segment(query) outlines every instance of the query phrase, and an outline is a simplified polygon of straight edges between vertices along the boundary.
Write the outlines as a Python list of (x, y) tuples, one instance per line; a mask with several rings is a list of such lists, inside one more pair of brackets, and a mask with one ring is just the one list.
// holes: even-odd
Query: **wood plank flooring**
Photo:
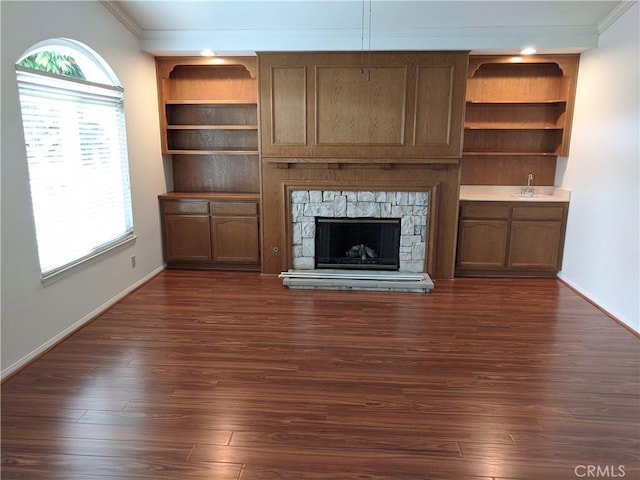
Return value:
[(432, 294), (287, 290), (277, 278), (253, 273), (165, 271), (2, 385), (2, 479), (56, 479), (397, 480), (562, 480), (580, 478), (640, 478), (639, 339), (555, 279), (460, 279), (437, 282)]

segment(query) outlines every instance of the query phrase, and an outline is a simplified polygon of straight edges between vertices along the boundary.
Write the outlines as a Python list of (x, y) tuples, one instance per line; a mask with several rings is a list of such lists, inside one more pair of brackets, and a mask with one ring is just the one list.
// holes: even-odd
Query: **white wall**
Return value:
[[(161, 242), (157, 195), (166, 191), (160, 146), (154, 59), (139, 51), (139, 41), (99, 2), (4, 2), (0, 4), (1, 24), (1, 158), (2, 162), (1, 195), (2, 312), (1, 325), (1, 364), (3, 377), (12, 372), (69, 332), (91, 318), (126, 292), (158, 271), (162, 265)], [(25, 51), (38, 42), (56, 37), (66, 37), (85, 43), (103, 57), (112, 68), (125, 88), (125, 104), (135, 233), (138, 237), (135, 243), (106, 256), (83, 269), (45, 287), (41, 284), (30, 198), (26, 155), (22, 131), (14, 64)], [(130, 258), (136, 256), (137, 266), (132, 268)]]
[(639, 95), (639, 7), (636, 3), (600, 36), (599, 48), (582, 53), (579, 73), (570, 156), (567, 163), (560, 168), (557, 184), (572, 191), (563, 265), (560, 277), (617, 318), (640, 332), (639, 231), (640, 178), (639, 125), (640, 100)]

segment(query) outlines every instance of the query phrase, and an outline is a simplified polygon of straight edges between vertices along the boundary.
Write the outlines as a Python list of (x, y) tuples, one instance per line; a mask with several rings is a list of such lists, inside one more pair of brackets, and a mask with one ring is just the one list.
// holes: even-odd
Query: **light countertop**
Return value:
[(496, 201), (549, 202), (569, 202), (571, 193), (569, 190), (562, 189), (558, 187), (548, 186), (534, 186), (534, 196), (525, 196), (521, 195), (522, 186), (465, 185), (460, 186), (460, 200), (475, 201)]

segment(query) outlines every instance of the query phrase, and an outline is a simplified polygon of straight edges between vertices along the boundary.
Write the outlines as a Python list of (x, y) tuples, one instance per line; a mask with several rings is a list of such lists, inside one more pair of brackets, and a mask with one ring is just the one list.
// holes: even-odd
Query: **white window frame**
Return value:
[(16, 64), (16, 76), (18, 84), (29, 171), (31, 194), (42, 282), (46, 285), (135, 240), (131, 195), (124, 109), (124, 91), (115, 75), (101, 57), (84, 45), (67, 39), (56, 39), (36, 44), (18, 60), (42, 51), (55, 51), (75, 58), (88, 80), (82, 80), (22, 67)]

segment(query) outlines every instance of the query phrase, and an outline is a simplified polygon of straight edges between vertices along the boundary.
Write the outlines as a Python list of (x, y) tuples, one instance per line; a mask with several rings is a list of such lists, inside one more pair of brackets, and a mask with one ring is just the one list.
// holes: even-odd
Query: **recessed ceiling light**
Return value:
[(526, 47), (519, 53), (522, 55), (532, 55), (536, 53), (536, 49), (532, 47)]
[(199, 53), (203, 56), (209, 56), (207, 57), (215, 56), (215, 52), (211, 51), (213, 50), (206, 49), (204, 50), (203, 50)]

